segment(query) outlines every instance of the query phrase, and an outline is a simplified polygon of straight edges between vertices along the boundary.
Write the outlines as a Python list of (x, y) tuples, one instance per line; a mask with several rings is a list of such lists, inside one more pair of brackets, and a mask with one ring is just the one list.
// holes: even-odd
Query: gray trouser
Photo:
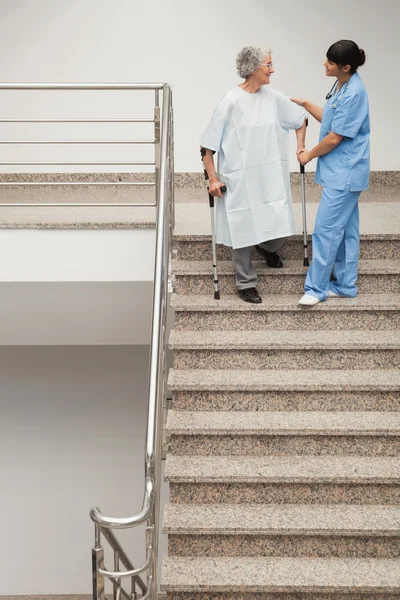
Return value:
[[(232, 249), (232, 258), (236, 273), (236, 286), (238, 290), (241, 290), (257, 286), (258, 281), (258, 277), (251, 260), (251, 253), (253, 246), (236, 249)], [(276, 252), (283, 244), (286, 238), (277, 238), (279, 239), (269, 240), (258, 245), (261, 246), (260, 247), (269, 252)]]

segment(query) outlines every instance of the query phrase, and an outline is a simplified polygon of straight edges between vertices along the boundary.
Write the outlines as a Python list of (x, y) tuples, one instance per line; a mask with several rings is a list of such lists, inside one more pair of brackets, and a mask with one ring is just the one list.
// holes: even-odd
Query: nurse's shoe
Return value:
[(327, 298), (347, 298), (350, 296), (347, 296), (339, 294), (336, 293), (331, 290), (329, 290), (327, 296)]
[(257, 245), (256, 244), (255, 249), (265, 260), (267, 266), (271, 268), (281, 268), (284, 266), (279, 256), (276, 252), (269, 252)]
[(305, 293), (299, 301), (298, 304), (302, 306), (313, 306), (319, 303), (320, 303), (320, 301), (317, 297), (310, 295), (306, 294)]
[(247, 302), (252, 303), (261, 303), (262, 299), (255, 287), (250, 287), (252, 288), (248, 288), (241, 290), (237, 290), (238, 294), (240, 298)]

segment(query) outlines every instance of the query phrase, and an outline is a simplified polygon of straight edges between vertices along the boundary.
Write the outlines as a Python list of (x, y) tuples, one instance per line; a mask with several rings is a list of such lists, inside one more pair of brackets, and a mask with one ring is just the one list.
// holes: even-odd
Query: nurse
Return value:
[(370, 126), (368, 96), (357, 70), (365, 61), (365, 53), (354, 41), (340, 40), (330, 47), (324, 64), (327, 76), (337, 78), (326, 98), (327, 102), (324, 109), (306, 100), (291, 99), (306, 110), (321, 123), (319, 144), (309, 151), (300, 149), (297, 156), (303, 165), (318, 157), (315, 180), (323, 189), (312, 238), (312, 260), (304, 286), (305, 293), (298, 303), (303, 306), (312, 306), (328, 298), (356, 297), (357, 291), (359, 244), (359, 214), (358, 201), (361, 191), (368, 189), (370, 164)]
[[(209, 193), (222, 199), (216, 202), (216, 242), (233, 248), (232, 256), (236, 274), (236, 284), (239, 296), (246, 302), (259, 304), (262, 300), (256, 288), (258, 280), (251, 258), (253, 245), (269, 267), (280, 269), (283, 265), (277, 253), (285, 238), (295, 233), (290, 188), (290, 179), (288, 159), (288, 136), (291, 129), (296, 130), (298, 153), (304, 149), (305, 133), (305, 109), (292, 102), (284, 94), (269, 87), (270, 79), (274, 71), (270, 49), (266, 47), (244, 47), (236, 58), (237, 74), (245, 81), (231, 90), (220, 100), (200, 141), (200, 146), (206, 150), (203, 160), (209, 179)], [(219, 173), (215, 168), (213, 156), (214, 152), (219, 152)], [(219, 189), (224, 185), (228, 188), (224, 196)]]

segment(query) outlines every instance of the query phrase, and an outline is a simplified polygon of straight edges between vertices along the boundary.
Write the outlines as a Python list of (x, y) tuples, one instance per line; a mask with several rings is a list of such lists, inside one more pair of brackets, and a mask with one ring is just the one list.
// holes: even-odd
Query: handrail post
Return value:
[[(114, 600), (121, 600), (121, 579), (115, 579), (116, 585), (113, 589), (113, 596)], [(119, 571), (119, 552), (118, 550), (114, 550), (114, 569), (115, 571)]]
[(92, 550), (92, 571), (93, 593), (93, 600), (104, 600), (104, 575), (100, 574), (100, 569), (104, 569), (104, 550), (101, 544), (101, 531), (100, 526), (96, 524), (95, 527), (95, 542), (94, 546)]
[(160, 161), (161, 156), (160, 149), (160, 139), (161, 135), (160, 128), (160, 115), (159, 91), (158, 88), (155, 92), (154, 120), (154, 151), (155, 155), (154, 157), (155, 169), (156, 203), (158, 198), (159, 192)]
[(168, 143), (169, 153), (168, 157), (169, 165), (169, 246), (170, 246), (168, 270), (168, 290), (171, 294), (173, 290), (172, 275), (172, 264), (173, 242), (173, 233), (175, 225), (175, 212), (174, 189), (174, 144), (173, 127), (174, 121), (172, 99), (172, 91), (170, 95), (171, 100), (170, 104), (169, 123), (169, 145)]
[(131, 596), (130, 600), (137, 600), (136, 585), (136, 581), (135, 577), (132, 577), (131, 580), (131, 592), (130, 596)]

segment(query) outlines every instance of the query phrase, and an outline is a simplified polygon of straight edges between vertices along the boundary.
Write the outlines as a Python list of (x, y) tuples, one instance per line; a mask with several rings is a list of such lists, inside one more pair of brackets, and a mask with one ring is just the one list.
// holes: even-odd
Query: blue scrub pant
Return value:
[[(357, 293), (358, 263), (360, 242), (359, 229), (359, 216), (358, 199), (361, 192), (351, 192), (349, 183), (344, 191), (324, 188), (317, 213), (312, 242), (312, 261), (305, 282), (305, 293), (317, 297), (322, 301), (326, 299), (329, 289), (340, 295), (355, 297)], [(333, 266), (335, 281), (329, 281)]]

